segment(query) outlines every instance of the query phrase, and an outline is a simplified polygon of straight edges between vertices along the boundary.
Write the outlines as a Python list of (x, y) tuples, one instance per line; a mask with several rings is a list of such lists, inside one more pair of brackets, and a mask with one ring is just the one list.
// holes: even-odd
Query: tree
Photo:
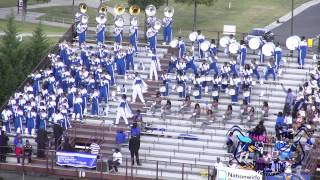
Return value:
[(176, 3), (185, 3), (189, 5), (193, 4), (194, 6), (194, 13), (193, 26), (193, 30), (196, 30), (197, 14), (197, 9), (198, 5), (202, 5), (211, 6), (218, 0), (175, 0)]
[(157, 9), (161, 6), (165, 4), (166, 1), (164, 0), (128, 0), (128, 4), (131, 5), (137, 5), (142, 9), (140, 10), (145, 10), (146, 6), (151, 5), (149, 4), (153, 4)]
[(37, 26), (33, 33), (33, 35), (30, 41), (30, 43), (27, 43), (25, 47), (26, 53), (26, 58), (23, 63), (25, 68), (24, 67), (24, 72), (25, 74), (29, 74), (32, 70), (41, 60), (47, 53), (49, 46), (48, 40), (45, 34), (44, 33), (42, 23), (41, 25), (41, 21)]
[(18, 32), (17, 27), (14, 20), (15, 18), (12, 11), (10, 16), (7, 17), (7, 25), (5, 29), (4, 28), (5, 35), (2, 37), (0, 45), (0, 65), (1, 63), (0, 70), (0, 85), (1, 83), (0, 92), (0, 103), (3, 103), (14, 91), (22, 77), (21, 59), (23, 59), (23, 54), (21, 48), (21, 44), (17, 38)]

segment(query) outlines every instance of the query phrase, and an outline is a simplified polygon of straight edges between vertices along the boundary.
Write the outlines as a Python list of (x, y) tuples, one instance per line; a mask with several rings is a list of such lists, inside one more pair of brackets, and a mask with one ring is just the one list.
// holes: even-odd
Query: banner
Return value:
[(217, 175), (216, 180), (262, 180), (262, 175), (256, 172), (257, 171), (250, 170), (238, 169), (223, 167), (217, 169)]
[(80, 167), (95, 168), (97, 163), (97, 155), (89, 154), (85, 153), (81, 153), (63, 152), (56, 152), (56, 164), (62, 166), (67, 165), (65, 166)]

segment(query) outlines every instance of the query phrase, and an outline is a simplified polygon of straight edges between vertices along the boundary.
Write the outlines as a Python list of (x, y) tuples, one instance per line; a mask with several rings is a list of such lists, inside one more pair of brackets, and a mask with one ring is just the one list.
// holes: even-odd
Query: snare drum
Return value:
[(166, 92), (166, 87), (165, 86), (161, 86), (159, 89), (160, 92), (162, 93)]
[(249, 97), (250, 95), (250, 91), (246, 91), (243, 93), (244, 97)]
[(219, 92), (217, 91), (213, 91), (212, 94), (213, 97), (217, 97), (219, 94)]
[(198, 96), (200, 95), (199, 90), (193, 90), (193, 96), (197, 97)]

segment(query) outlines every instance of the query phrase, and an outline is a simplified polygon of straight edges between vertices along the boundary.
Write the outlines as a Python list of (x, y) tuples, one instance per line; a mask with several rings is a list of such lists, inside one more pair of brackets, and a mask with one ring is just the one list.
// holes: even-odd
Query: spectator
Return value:
[(281, 84), (281, 85), (284, 91), (287, 95), (286, 96), (285, 103), (283, 111), (284, 114), (287, 114), (287, 112), (291, 112), (291, 108), (294, 103), (295, 97), (295, 96), (292, 91), (290, 87), (287, 91), (284, 87), (282, 83)]
[(218, 99), (214, 99), (212, 102), (211, 108), (213, 112), (217, 112), (218, 110), (219, 100)]
[(57, 121), (55, 124), (54, 122), (53, 129), (53, 133), (55, 141), (55, 149), (57, 150), (58, 147), (61, 143), (61, 137), (63, 133), (63, 129), (60, 124), (59, 125)]
[(135, 137), (131, 137), (129, 141), (129, 148), (131, 156), (132, 165), (136, 164), (134, 162), (134, 156), (136, 157), (136, 161), (138, 166), (140, 166), (141, 165), (139, 159), (139, 155), (140, 143), (140, 139), (141, 138), (137, 137), (133, 136)]
[(162, 100), (161, 93), (159, 92), (157, 92), (154, 103), (152, 105), (150, 109), (150, 111), (152, 112), (152, 116), (153, 115), (157, 112), (155, 111), (161, 109), (161, 104)]
[(23, 143), (22, 138), (20, 134), (21, 133), (18, 133), (14, 140), (15, 150), (16, 157), (17, 159), (17, 163), (20, 163), (21, 156), (23, 149)]
[(116, 147), (114, 154), (113, 152), (112, 160), (108, 160), (109, 170), (111, 172), (118, 172), (118, 166), (122, 164), (122, 155), (119, 149), (117, 148)]
[(267, 101), (264, 101), (263, 104), (262, 109), (261, 107), (262, 117), (268, 117), (269, 110), (269, 106)]
[(0, 141), (1, 139), (0, 156), (0, 162), (4, 162), (5, 164), (6, 160), (6, 156), (8, 149), (8, 143), (9, 139), (5, 131), (1, 131), (1, 137)]
[(164, 119), (166, 115), (172, 114), (171, 113), (171, 101), (169, 100), (168, 99), (166, 103), (162, 108), (161, 119)]
[(95, 155), (99, 156), (100, 151), (100, 147), (97, 143), (97, 141), (98, 140), (94, 139), (90, 146), (90, 153)]
[(182, 105), (180, 109), (179, 110), (179, 114), (180, 112), (183, 116), (185, 112), (187, 112), (191, 111), (191, 99), (189, 95), (188, 94), (185, 98), (185, 100), (184, 100)]
[(248, 118), (247, 116), (248, 121), (253, 122), (254, 120), (254, 118), (255, 110), (253, 106), (251, 106), (247, 109), (249, 109), (248, 114)]
[[(230, 120), (232, 115), (232, 106), (233, 105), (229, 104), (226, 111), (223, 116), (223, 120)], [(223, 122), (224, 124), (226, 123), (224, 122)]]
[(118, 130), (116, 136), (116, 144), (119, 145), (126, 143), (127, 143), (126, 135), (123, 130)]
[(64, 142), (62, 146), (62, 151), (69, 152), (73, 152), (74, 150), (74, 149), (69, 142), (69, 141), (68, 137), (65, 137)]
[[(283, 115), (282, 112), (279, 112), (276, 120), (275, 128), (277, 140), (281, 140), (281, 138), (280, 134), (283, 127), (284, 121)], [(286, 112), (288, 113), (287, 110)]]
[(131, 128), (131, 136), (134, 137), (139, 137), (140, 139), (140, 135), (141, 131), (137, 124), (138, 123), (133, 123), (132, 127)]
[(39, 129), (37, 133), (36, 141), (37, 143), (37, 157), (40, 158), (45, 158), (45, 153), (46, 145), (48, 141), (48, 138), (47, 131), (43, 129)]
[(256, 126), (254, 130), (254, 134), (260, 136), (265, 134), (266, 133), (266, 129), (264, 125), (264, 121), (262, 119), (257, 126)]
[(248, 115), (248, 106), (249, 108), (248, 103), (246, 100), (243, 100), (243, 103), (240, 107), (241, 117), (241, 121), (243, 121), (243, 118)]
[(28, 163), (32, 163), (31, 162), (32, 151), (33, 149), (30, 143), (29, 144), (29, 140), (26, 140), (26, 144), (24, 145), (23, 152), (24, 153), (23, 156), (23, 163), (26, 157), (27, 159), (28, 157)]
[(201, 113), (201, 109), (199, 104), (197, 104), (199, 103), (195, 104), (194, 110), (191, 119), (192, 117), (193, 122), (196, 123), (196, 118), (199, 118)]
[(214, 163), (212, 171), (210, 172), (211, 180), (212, 180), (216, 179), (217, 173), (217, 169), (222, 168), (224, 166), (220, 160), (220, 157), (217, 157), (217, 161)]

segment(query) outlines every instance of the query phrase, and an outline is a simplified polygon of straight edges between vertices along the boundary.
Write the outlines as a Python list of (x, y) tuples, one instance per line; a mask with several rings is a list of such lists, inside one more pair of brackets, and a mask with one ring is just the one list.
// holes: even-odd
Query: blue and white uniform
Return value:
[(82, 99), (79, 95), (76, 99), (75, 97), (74, 105), (73, 108), (74, 106), (74, 112), (75, 118), (76, 120), (78, 116), (79, 118), (82, 122), (83, 117), (82, 104)]
[(275, 69), (275, 65), (274, 67), (271, 63), (268, 63), (265, 69), (265, 80), (268, 80), (268, 76), (271, 75), (273, 76), (273, 81), (277, 80), (276, 79)]
[(151, 80), (152, 80), (154, 75), (155, 78), (154, 78), (157, 82), (158, 78), (157, 69), (158, 69), (159, 65), (158, 59), (156, 55), (157, 54), (152, 54), (151, 59), (150, 69), (149, 78)]
[(178, 75), (176, 79), (177, 81), (177, 92), (179, 93), (179, 97), (181, 98), (185, 98), (186, 96), (186, 80), (187, 80), (185, 75)]
[(198, 73), (197, 72), (197, 68), (194, 62), (194, 56), (186, 56), (187, 63), (186, 64), (186, 69), (187, 71), (190, 67), (192, 69), (194, 74)]
[(239, 53), (240, 57), (240, 66), (242, 66), (242, 68), (245, 64), (247, 52), (247, 49), (245, 45), (243, 43), (240, 47), (240, 55)]
[(39, 129), (43, 129), (46, 130), (47, 129), (47, 125), (48, 117), (46, 112), (44, 111), (43, 111), (39, 114), (38, 118), (39, 116), (39, 126), (38, 124)]
[(156, 53), (157, 39), (157, 30), (155, 30), (152, 26), (149, 30), (148, 28), (147, 35), (148, 39), (149, 47), (150, 52)]
[(92, 103), (91, 108), (92, 106), (91, 113), (93, 115), (99, 115), (99, 93), (96, 91), (95, 91), (92, 96)]
[(221, 79), (220, 77), (216, 75), (213, 79), (212, 82), (212, 96), (213, 100), (217, 100), (219, 99), (219, 95)]
[(126, 54), (126, 66), (127, 70), (131, 69), (134, 70), (134, 54), (135, 50), (134, 47), (130, 47), (130, 45), (127, 49)]
[(109, 91), (109, 82), (108, 80), (104, 78), (105, 79), (100, 80), (99, 87), (99, 92), (100, 102), (105, 101), (103, 102), (108, 103)]
[(203, 58), (204, 56), (204, 54), (200, 47), (201, 47), (201, 42), (202, 44), (205, 40), (205, 36), (202, 34), (198, 34), (196, 41), (197, 41), (198, 47), (198, 54), (199, 58)]
[(210, 56), (212, 57), (209, 57), (210, 66), (209, 67), (209, 71), (208, 69), (209, 73), (211, 69), (212, 70), (213, 69), (216, 75), (219, 75), (220, 74), (219, 69), (217, 64), (217, 60), (215, 56)]
[(171, 42), (172, 38), (172, 29), (173, 19), (170, 17), (167, 17), (163, 18), (163, 27), (164, 25), (163, 32), (164, 42), (168, 44)]
[(136, 53), (137, 52), (138, 52), (137, 44), (138, 36), (138, 28), (137, 26), (133, 26), (131, 25), (129, 29), (129, 35), (130, 33), (129, 42), (134, 48)]
[(121, 117), (122, 117), (125, 122), (126, 125), (128, 125), (128, 119), (126, 119), (132, 117), (132, 113), (130, 107), (128, 105), (127, 101), (123, 99), (121, 99), (118, 106), (117, 111), (115, 124), (117, 124), (115, 125), (119, 124), (119, 121)]
[(280, 64), (282, 57), (282, 50), (280, 46), (278, 46), (275, 48), (274, 57), (276, 65), (277, 70), (280, 66)]
[(217, 56), (217, 52), (218, 52), (217, 46), (213, 43), (211, 43), (209, 48), (209, 52), (211, 57)]
[(105, 39), (105, 24), (99, 24), (101, 23), (97, 24), (97, 43), (104, 43)]
[(116, 43), (121, 44), (122, 42), (122, 32), (123, 28), (119, 27), (115, 27), (114, 32), (114, 38), (116, 39), (114, 39)]
[(136, 76), (133, 82), (132, 89), (133, 89), (132, 98), (132, 102), (135, 103), (137, 95), (138, 95), (142, 103), (145, 103), (145, 100), (144, 100), (142, 92), (145, 85), (144, 86), (144, 82), (140, 76)]
[(79, 23), (77, 26), (77, 32), (79, 39), (79, 46), (80, 48), (81, 44), (85, 43), (86, 39), (86, 31), (88, 27), (87, 24), (85, 24)]
[(126, 54), (122, 52), (120, 52), (115, 55), (115, 59), (117, 67), (117, 71), (119, 75), (125, 75), (126, 73), (126, 69), (125, 65), (126, 67), (125, 58)]
[(161, 78), (163, 86), (164, 88), (165, 86), (165, 91), (163, 91), (161, 92), (163, 96), (168, 96), (169, 94), (169, 83), (168, 74), (162, 74), (160, 78)]
[(302, 68), (304, 67), (305, 59), (305, 58), (307, 54), (307, 44), (306, 40), (302, 40), (304, 41), (301, 41), (298, 47), (298, 63), (301, 69)]
[(183, 58), (185, 53), (186, 48), (185, 43), (183, 40), (179, 40), (178, 43), (179, 55), (178, 56), (179, 58)]
[(170, 59), (167, 72), (168, 73), (174, 72), (173, 71), (176, 67), (177, 62), (177, 58), (175, 56), (171, 56)]

